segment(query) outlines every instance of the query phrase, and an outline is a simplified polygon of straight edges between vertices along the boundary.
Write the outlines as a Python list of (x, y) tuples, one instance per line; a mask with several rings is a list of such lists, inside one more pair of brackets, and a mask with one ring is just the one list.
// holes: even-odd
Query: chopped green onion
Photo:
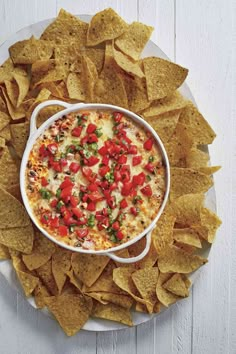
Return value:
[(56, 209), (60, 211), (61, 207), (65, 204), (64, 203), (63, 201), (59, 201), (57, 204), (56, 208), (58, 208)]
[(44, 188), (41, 188), (39, 191), (43, 199), (50, 199), (52, 195), (51, 192)]
[(59, 198), (60, 198), (61, 193), (61, 189), (59, 187), (56, 192), (56, 197)]
[(101, 130), (103, 128), (97, 128), (95, 131), (95, 133), (98, 138), (102, 136), (103, 134)]
[(149, 162), (153, 162), (154, 160), (154, 156), (151, 155), (151, 157), (150, 155), (148, 160)]
[(88, 220), (87, 225), (90, 227), (94, 227), (95, 225), (95, 216), (92, 214), (90, 214)]
[(151, 177), (148, 175), (146, 175), (146, 178), (148, 182), (151, 181)]

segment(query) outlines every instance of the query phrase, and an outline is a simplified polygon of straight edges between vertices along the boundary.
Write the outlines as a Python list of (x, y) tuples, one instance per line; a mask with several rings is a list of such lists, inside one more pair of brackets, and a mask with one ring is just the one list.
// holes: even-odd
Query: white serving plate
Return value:
[[(26, 27), (14, 34), (0, 46), (0, 65), (9, 57), (8, 48), (16, 42), (29, 38), (33, 35), (37, 38), (39, 38), (44, 29), (54, 20), (49, 18), (49, 20), (45, 20)], [(108, 331), (128, 328), (127, 326), (122, 324), (111, 321), (94, 318), (90, 318), (84, 326), (83, 329), (89, 331)], [(11, 287), (24, 296), (23, 292), (17, 278), (10, 260), (0, 261), (0, 272), (6, 279)], [(156, 56), (165, 59), (169, 59), (166, 55), (156, 44), (149, 40), (143, 52), (143, 57), (152, 56)], [(159, 314), (154, 314), (150, 315), (145, 313), (133, 312), (132, 315), (134, 326), (148, 321)], [(216, 199), (214, 186), (207, 192), (205, 204), (212, 210), (216, 212)], [(184, 96), (195, 104), (196, 103), (190, 89), (185, 82), (181, 87), (180, 91)], [(208, 257), (210, 250), (210, 245), (206, 244), (198, 253), (204, 257)], [(193, 285), (201, 270), (200, 268), (189, 276)], [(91, 17), (90, 15), (79, 15), (78, 17), (82, 20), (88, 22), (90, 21)], [(33, 297), (26, 299), (36, 309), (36, 306)], [(51, 314), (44, 308), (42, 312), (51, 317)], [(207, 146), (204, 150), (208, 152)]]

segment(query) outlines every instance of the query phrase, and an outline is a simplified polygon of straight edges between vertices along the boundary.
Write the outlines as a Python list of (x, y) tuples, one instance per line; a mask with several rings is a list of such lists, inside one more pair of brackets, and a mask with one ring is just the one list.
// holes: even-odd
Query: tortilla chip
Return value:
[(67, 82), (66, 82), (69, 95), (70, 98), (75, 99), (82, 101), (85, 101), (86, 98), (85, 83), (83, 78), (82, 75), (75, 73), (70, 73), (67, 78)]
[(52, 272), (56, 282), (58, 290), (58, 294), (60, 294), (65, 283), (67, 276), (67, 270), (68, 272), (71, 266), (71, 252), (65, 249), (60, 247), (56, 247), (56, 249), (52, 256)]
[(107, 305), (105, 304), (111, 303), (122, 307), (128, 309), (130, 309), (133, 303), (133, 299), (130, 297), (126, 295), (109, 293), (110, 292), (90, 292), (85, 294), (90, 297), (91, 297), (96, 300), (102, 304)]
[(64, 109), (63, 108), (62, 106), (49, 106), (47, 107), (46, 107), (40, 111), (37, 120), (37, 127), (40, 127), (44, 122), (55, 114)]
[(33, 228), (31, 224), (23, 227), (18, 227), (6, 229), (1, 229), (0, 232), (0, 243), (1, 243), (6, 246), (14, 249), (21, 252), (28, 254), (32, 251), (34, 234), (33, 233)]
[(6, 80), (10, 81), (12, 78), (12, 73), (4, 68), (0, 67), (0, 84), (5, 82)]
[(11, 103), (15, 108), (17, 104), (17, 101), (19, 93), (18, 87), (16, 83), (17, 82), (5, 80), (4, 83), (5, 83), (6, 91), (8, 97)]
[(189, 245), (187, 245), (187, 244), (175, 241), (174, 244), (175, 246), (189, 254), (193, 254), (196, 253), (197, 249), (196, 247)]
[(199, 235), (210, 243), (213, 243), (216, 233), (217, 230), (220, 226), (222, 222), (221, 221), (218, 217), (217, 215), (207, 208), (202, 208), (200, 214), (200, 220), (201, 218), (200, 224), (201, 224), (200, 228), (193, 226), (195, 230), (199, 233)]
[(173, 236), (174, 240), (180, 243), (196, 247), (197, 248), (202, 248), (202, 245), (197, 232), (190, 228), (185, 228), (183, 229), (174, 229)]
[(6, 187), (6, 191), (19, 201), (23, 204), (21, 194), (20, 187), (19, 183), (8, 187), (7, 189)]
[(6, 140), (6, 141), (10, 141), (11, 139), (11, 135), (10, 126), (9, 124), (3, 128), (0, 132), (0, 137)]
[(107, 103), (119, 106), (126, 108), (128, 107), (128, 102), (124, 84), (121, 78), (120, 74), (117, 73), (111, 65), (107, 66), (103, 70), (99, 78), (95, 84), (94, 89), (94, 102)]
[(188, 297), (189, 295), (189, 289), (186, 285), (185, 281), (184, 280), (186, 277), (184, 275), (176, 273), (169, 279), (164, 283), (163, 284), (163, 288), (176, 295), (182, 297)]
[(149, 313), (153, 313), (153, 307), (157, 300), (156, 293), (156, 288), (159, 272), (157, 267), (153, 267), (155, 268), (146, 268), (138, 270), (132, 273), (131, 277), (136, 287), (141, 295), (143, 299), (147, 301), (147, 306), (146, 304)]
[(213, 182), (212, 178), (196, 170), (188, 168), (182, 168), (172, 167), (170, 170), (171, 179), (171, 184), (170, 188), (171, 192), (171, 198), (175, 198), (185, 194), (196, 193), (204, 193), (208, 191), (211, 186), (212, 188)]
[(189, 150), (186, 156), (186, 167), (195, 169), (199, 169), (199, 171), (201, 171), (200, 168), (202, 167), (206, 167), (208, 163), (209, 159), (209, 154), (198, 149), (194, 147), (193, 148)]
[(185, 158), (189, 151), (192, 147), (193, 144), (191, 139), (188, 134), (188, 127), (178, 122), (174, 133), (168, 143), (164, 144), (168, 155), (169, 161), (171, 166), (178, 166), (181, 160)]
[(63, 294), (65, 295), (55, 296), (45, 298), (46, 305), (55, 317), (64, 331), (69, 337), (73, 335), (80, 330), (87, 321), (89, 317), (90, 313), (92, 309), (92, 303), (91, 299), (89, 299), (81, 295), (75, 294)]
[(11, 133), (12, 139), (12, 143), (16, 151), (17, 155), (21, 158), (23, 155), (28, 137), (29, 133), (29, 124), (27, 121), (26, 123), (12, 124), (10, 126)]
[(172, 136), (176, 128), (178, 121), (180, 113), (180, 111), (171, 111), (160, 115), (156, 117), (150, 117), (145, 119), (155, 130), (163, 142), (164, 143), (168, 142)]
[(75, 275), (73, 269), (71, 269), (67, 271), (66, 274), (69, 278), (70, 283), (79, 290), (80, 293), (82, 293), (83, 284), (81, 280), (77, 277)]
[(208, 176), (213, 174), (220, 170), (221, 168), (221, 166), (207, 166), (205, 167), (201, 167), (200, 166), (199, 171), (202, 173)]
[(147, 87), (148, 99), (151, 100), (161, 99), (162, 98), (172, 94), (176, 89), (180, 87), (186, 78), (188, 73), (188, 70), (176, 64), (166, 60), (160, 58), (154, 57), (149, 57), (143, 59), (144, 70), (146, 78), (147, 83)]
[(30, 39), (17, 42), (10, 47), (9, 51), (11, 58), (15, 65), (16, 64), (33, 64), (35, 61), (40, 60), (44, 60), (49, 59), (52, 55), (53, 51), (53, 47), (48, 42), (41, 40), (34, 39), (33, 35)]
[(51, 60), (46, 60), (36, 61), (32, 66), (31, 73), (32, 71), (32, 84), (34, 88), (43, 83), (48, 82), (52, 82), (66, 79), (67, 76), (69, 72), (69, 67), (67, 63), (64, 64), (64, 63), (54, 59), (49, 59)]
[(164, 113), (170, 112), (173, 111), (180, 110), (187, 105), (187, 102), (185, 98), (177, 91), (176, 91), (171, 95), (166, 97), (152, 102), (149, 108), (145, 109), (142, 113), (142, 114), (145, 118), (158, 116)]
[(119, 287), (127, 293), (136, 301), (141, 303), (145, 305), (149, 304), (151, 307), (151, 303), (147, 300), (142, 299), (139, 294), (134, 284), (131, 276), (132, 274), (135, 270), (131, 265), (130, 268), (124, 267), (117, 268), (113, 270), (113, 280), (116, 284)]
[(122, 323), (129, 326), (133, 326), (132, 318), (129, 310), (114, 304), (110, 304), (104, 305), (98, 302), (92, 312), (92, 316), (98, 318), (100, 318), (114, 321)]
[(33, 270), (38, 268), (48, 262), (55, 251), (55, 244), (51, 241), (39, 231), (36, 231), (35, 234), (33, 249), (31, 254), (27, 255), (23, 255), (22, 259), (26, 266), (29, 270)]
[(30, 220), (28, 215), (25, 209), (20, 202), (11, 195), (4, 190), (5, 189), (0, 188), (0, 229), (11, 228), (22, 227), (30, 225)]
[(29, 297), (32, 293), (36, 287), (39, 281), (39, 278), (36, 277), (29, 273), (19, 270), (18, 269), (17, 274), (18, 278), (24, 291), (26, 297)]
[(113, 49), (114, 59), (119, 67), (129, 74), (141, 78), (145, 77), (144, 76), (144, 74), (138, 62), (133, 62), (131, 59), (121, 52), (117, 51), (114, 47)]
[(19, 93), (16, 104), (16, 107), (18, 107), (21, 105), (27, 94), (29, 89), (30, 83), (29, 77), (27, 76), (20, 75), (16, 73), (14, 73), (13, 76), (18, 86), (18, 91)]
[(104, 53), (105, 55), (104, 49), (100, 48), (86, 48), (85, 53), (88, 58), (93, 62), (96, 67), (98, 73), (100, 73), (102, 70), (104, 62)]
[(152, 232), (152, 237), (154, 245), (158, 254), (167, 246), (172, 244), (173, 242), (173, 230), (175, 222), (175, 217), (169, 214), (164, 212), (159, 219), (156, 226)]
[(45, 29), (40, 38), (41, 39), (52, 42), (56, 44), (68, 44), (69, 41), (70, 45), (75, 44), (78, 46), (85, 46), (86, 42), (86, 37), (88, 26), (88, 24), (84, 22), (75, 16), (74, 16), (63, 9), (61, 9), (59, 13), (57, 18)]
[[(122, 258), (129, 258), (130, 256), (129, 252), (127, 248), (125, 248), (119, 251), (115, 252), (116, 255)], [(122, 263), (120, 262), (114, 261), (116, 265), (116, 267), (128, 267), (131, 265), (127, 263)]]
[(207, 263), (207, 259), (205, 259), (197, 255), (191, 255), (178, 248), (174, 246), (168, 246), (160, 253), (158, 261), (158, 266), (161, 272), (165, 273), (172, 272), (184, 273), (189, 273), (197, 269), (204, 264)]
[(172, 215), (176, 217), (176, 223), (177, 223), (184, 226), (190, 226), (195, 224), (199, 224), (201, 222), (200, 213), (204, 200), (204, 194), (188, 194), (182, 196), (178, 198), (172, 203), (168, 206), (168, 210)]
[[(0, 185), (6, 189), (6, 188), (10, 188), (11, 186), (16, 184), (19, 183), (19, 171), (15, 161), (13, 159), (9, 151), (8, 147), (4, 147), (6, 148), (3, 148), (2, 154), (0, 158), (0, 171), (3, 171), (0, 175)], [(7, 170), (6, 168), (7, 165)]]
[(83, 73), (85, 85), (86, 93), (86, 100), (89, 101), (93, 101), (94, 91), (95, 82), (97, 81), (98, 77), (98, 75), (97, 70), (95, 65), (89, 57), (85, 56), (84, 55), (82, 59), (83, 69)]
[(99, 292), (103, 291), (104, 292), (108, 292), (116, 294), (124, 294), (124, 292), (120, 290), (120, 288), (114, 283), (113, 278), (113, 270), (115, 269), (115, 265), (113, 261), (110, 261), (106, 266), (103, 271), (99, 277), (90, 287), (86, 286), (83, 287), (83, 291), (87, 293), (90, 292)]
[(162, 273), (160, 272), (157, 283), (156, 292), (157, 297), (160, 302), (166, 307), (167, 307), (173, 304), (180, 299), (180, 297), (166, 290), (163, 286), (163, 285), (167, 280), (171, 278), (172, 274), (168, 273)]
[[(153, 242), (151, 242), (151, 245), (149, 250), (146, 256), (139, 261), (134, 263), (136, 269), (150, 268), (153, 267), (157, 260), (158, 255)], [(146, 240), (145, 238), (141, 238), (139, 241), (130, 246), (129, 246), (128, 250), (129, 248), (130, 257), (135, 257), (139, 255), (144, 249), (146, 245)]]
[(50, 294), (47, 289), (43, 284), (39, 278), (39, 281), (35, 288), (33, 293), (35, 302), (37, 307), (37, 308), (41, 309), (45, 307), (46, 306), (45, 299), (45, 298), (50, 296)]
[(10, 256), (9, 251), (7, 247), (1, 244), (0, 245), (0, 260), (10, 259)]
[(193, 104), (194, 103), (189, 102), (187, 106), (182, 110), (179, 121), (181, 121), (179, 122), (188, 126), (188, 133), (189, 135), (196, 145), (205, 144), (211, 144), (215, 138), (216, 136), (215, 132), (213, 130), (198, 110)]
[(9, 115), (5, 113), (0, 111), (0, 131), (8, 125), (10, 121), (10, 119)]
[(13, 106), (9, 98), (8, 97), (6, 92), (4, 88), (2, 87), (0, 87), (2, 90), (3, 95), (6, 103), (9, 114), (11, 116), (12, 120), (19, 120), (25, 117), (25, 113), (21, 107), (16, 108), (14, 107)]
[(133, 78), (132, 78), (128, 76), (123, 76), (124, 83), (128, 99), (129, 109), (132, 111), (136, 113), (141, 111), (148, 107), (149, 107), (150, 103), (147, 96), (146, 81), (145, 79), (141, 79), (137, 77)]
[(104, 10), (95, 14), (90, 21), (88, 30), (87, 35), (87, 46), (93, 46), (103, 42), (106, 40), (110, 40), (119, 37), (128, 27), (127, 23), (111, 8), (108, 8)]
[(72, 267), (76, 276), (88, 287), (92, 286), (99, 277), (109, 261), (109, 258), (105, 256), (95, 255), (86, 254), (80, 253), (73, 253), (71, 259)]
[(46, 287), (49, 292), (53, 295), (57, 295), (58, 293), (57, 285), (55, 281), (55, 279), (52, 272), (52, 261), (50, 260), (35, 270), (37, 275), (41, 280)]
[(142, 52), (152, 33), (154, 29), (153, 27), (145, 25), (145, 24), (138, 22), (134, 22), (130, 24), (125, 32), (115, 40), (115, 45), (124, 53), (130, 57), (135, 60), (138, 60)]

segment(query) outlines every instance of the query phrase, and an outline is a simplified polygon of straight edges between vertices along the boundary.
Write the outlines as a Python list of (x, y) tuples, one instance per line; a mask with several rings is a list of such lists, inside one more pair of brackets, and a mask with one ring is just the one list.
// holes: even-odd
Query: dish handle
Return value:
[(71, 105), (72, 104), (68, 103), (58, 100), (49, 100), (39, 104), (33, 111), (31, 116), (30, 125), (30, 131), (29, 138), (37, 131), (36, 120), (37, 122), (37, 117), (40, 111), (41, 110), (46, 107), (49, 106), (59, 105), (65, 108), (69, 108)]
[(125, 264), (137, 262), (144, 258), (147, 254), (149, 251), (151, 244), (151, 237), (153, 229), (151, 231), (150, 230), (146, 236), (146, 245), (143, 251), (137, 256), (128, 258), (124, 258), (120, 257), (113, 253), (112, 252), (110, 253), (108, 252), (104, 254), (107, 256), (113, 260), (122, 263), (127, 263)]

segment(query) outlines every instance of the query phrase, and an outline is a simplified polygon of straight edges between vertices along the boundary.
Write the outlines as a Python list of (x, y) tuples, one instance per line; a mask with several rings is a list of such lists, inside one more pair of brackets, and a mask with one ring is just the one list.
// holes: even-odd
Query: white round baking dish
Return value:
[[(139, 261), (147, 254), (150, 248), (151, 240), (151, 233), (164, 209), (167, 202), (170, 188), (170, 170), (168, 157), (162, 142), (153, 128), (139, 116), (123, 108), (107, 104), (87, 104), (81, 103), (71, 104), (57, 100), (49, 100), (38, 105), (33, 112), (31, 117), (29, 138), (27, 144), (22, 160), (20, 172), (20, 186), (23, 202), (28, 213), (31, 219), (40, 231), (48, 238), (60, 246), (75, 252), (107, 256), (116, 261), (123, 263), (130, 263)], [(25, 173), (30, 152), (37, 138), (42, 135), (44, 131), (58, 119), (67, 114), (74, 111), (78, 111), (81, 109), (88, 109), (86, 110), (95, 109), (108, 109), (122, 112), (135, 122), (145, 128), (145, 130), (150, 132), (159, 148), (166, 168), (166, 188), (163, 202), (155, 218), (144, 231), (125, 243), (121, 244), (121, 245), (104, 250), (87, 250), (80, 248), (67, 245), (57, 240), (44, 229), (40, 225), (35, 217), (31, 208), (29, 202), (26, 192)], [(146, 236), (146, 245), (143, 251), (138, 256), (129, 258), (122, 258), (113, 253), (117, 251), (121, 250), (135, 243)], [(37, 130), (36, 123), (37, 116), (41, 109), (48, 106), (52, 106), (53, 105), (62, 105), (65, 109), (59, 112), (54, 115), (41, 125)]]

